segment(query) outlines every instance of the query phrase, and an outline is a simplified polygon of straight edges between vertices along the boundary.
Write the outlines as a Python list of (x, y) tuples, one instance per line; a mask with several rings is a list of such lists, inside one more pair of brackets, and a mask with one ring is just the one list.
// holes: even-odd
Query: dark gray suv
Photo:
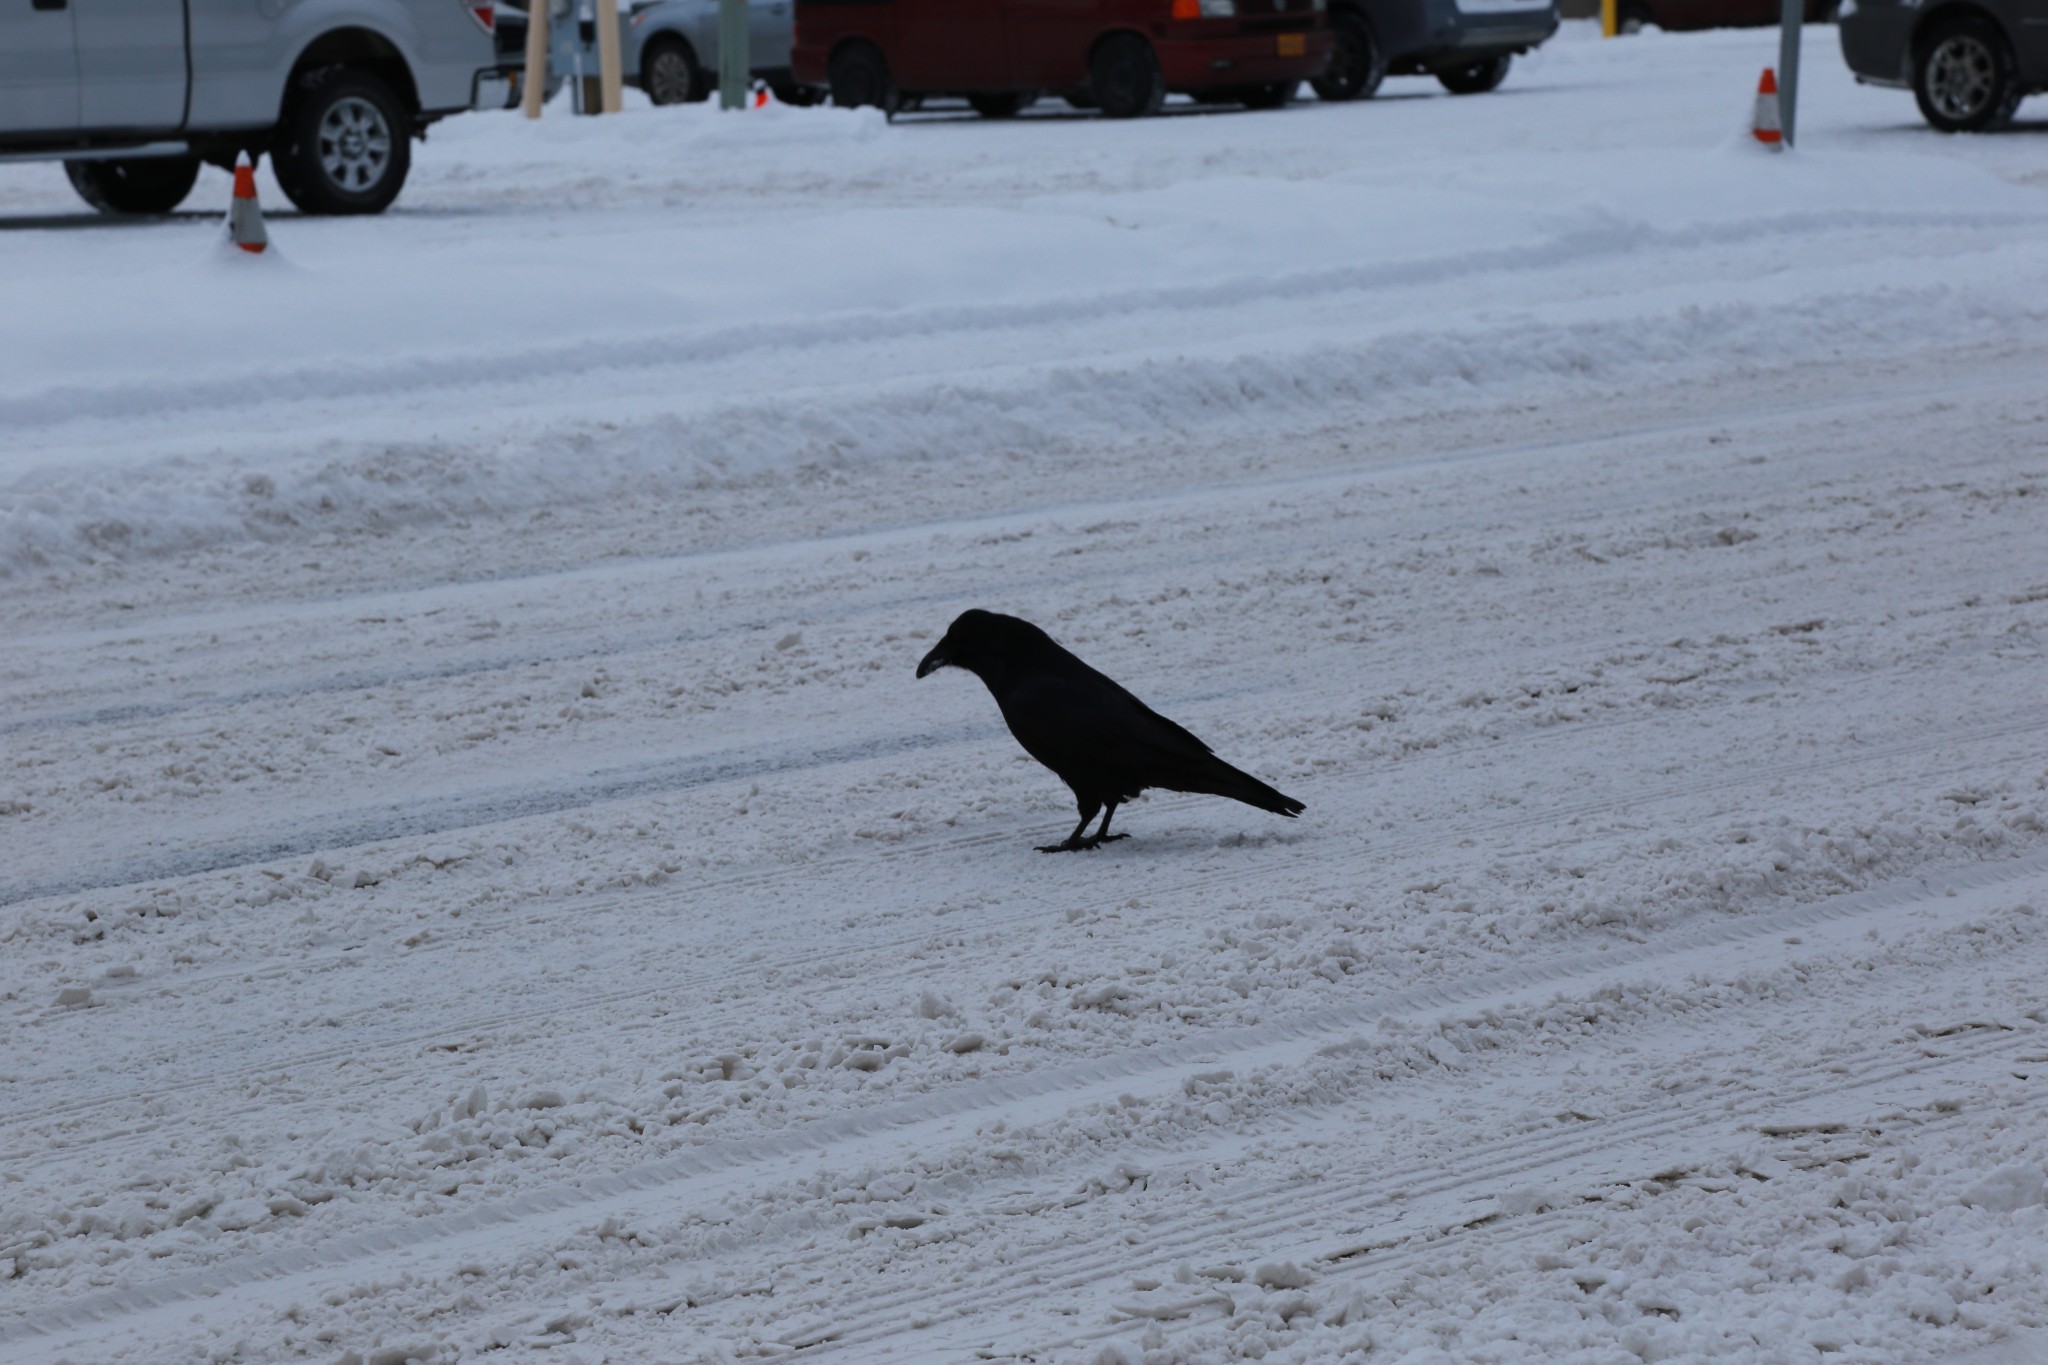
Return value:
[(1913, 89), (1927, 123), (1945, 132), (1986, 130), (2007, 123), (2021, 97), (2048, 89), (2048, 0), (1953, 0), (1928, 4), (1915, 0), (1841, 0), (1838, 28), (1845, 61), (1859, 82)]

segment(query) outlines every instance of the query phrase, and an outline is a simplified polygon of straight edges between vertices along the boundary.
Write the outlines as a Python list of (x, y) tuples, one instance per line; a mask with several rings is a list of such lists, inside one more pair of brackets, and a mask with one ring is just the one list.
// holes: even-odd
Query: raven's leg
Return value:
[(1110, 820), (1120, 803), (1112, 800), (1107, 805), (1100, 825), (1094, 834), (1081, 841), (1080, 847), (1091, 849), (1099, 846), (1103, 843), (1130, 837), (1125, 833), (1112, 834), (1107, 833)]
[(1045, 853), (1065, 851), (1075, 851), (1095, 846), (1081, 837), (1102, 803), (1090, 799), (1077, 796), (1077, 806), (1081, 813), (1081, 818), (1075, 829), (1064, 843), (1037, 847), (1037, 851)]

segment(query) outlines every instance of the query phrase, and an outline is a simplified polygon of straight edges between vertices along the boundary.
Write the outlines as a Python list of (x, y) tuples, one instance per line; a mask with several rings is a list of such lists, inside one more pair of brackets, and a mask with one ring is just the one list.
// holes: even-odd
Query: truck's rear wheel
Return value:
[(187, 197), (196, 180), (201, 162), (194, 156), (120, 160), (66, 160), (65, 171), (75, 189), (88, 204), (102, 212), (116, 214), (158, 215), (170, 213)]
[(409, 172), (411, 120), (400, 100), (385, 82), (367, 71), (333, 66), (304, 75), (287, 106), (272, 159), (273, 171), (288, 198), (308, 214), (365, 214), (382, 212), (397, 196)]

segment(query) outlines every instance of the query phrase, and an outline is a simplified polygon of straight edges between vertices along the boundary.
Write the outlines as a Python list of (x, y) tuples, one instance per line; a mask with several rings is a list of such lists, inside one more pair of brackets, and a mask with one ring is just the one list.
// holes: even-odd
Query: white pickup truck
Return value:
[(305, 213), (379, 213), (395, 199), (410, 168), (410, 141), (435, 120), (473, 107), (502, 107), (508, 87), (493, 47), (494, 0), (0, 0), (0, 160), (61, 159), (78, 192), (96, 208), (112, 213), (166, 213), (187, 195), (203, 161), (230, 167), (238, 153), (270, 154), (274, 174), (289, 198)]

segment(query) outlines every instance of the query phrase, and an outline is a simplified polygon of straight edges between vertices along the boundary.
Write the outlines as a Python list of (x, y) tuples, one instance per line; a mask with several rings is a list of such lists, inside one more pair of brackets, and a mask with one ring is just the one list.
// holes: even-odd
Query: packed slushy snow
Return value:
[[(89, 229), (52, 166), (0, 168), (0, 742), (0, 1359), (26, 1363), (919, 1360), (1459, 1365), (1640, 1361), (2036, 1364), (2048, 1358), (2048, 175), (2036, 107), (2006, 137), (1938, 138), (1899, 93), (1852, 86), (1824, 28), (1809, 29), (1798, 151), (1769, 157), (1740, 131), (1774, 31), (1600, 42), (1576, 24), (1484, 98), (1397, 79), (1370, 103), (1108, 123), (1049, 103), (1025, 117), (639, 107), (614, 120), (472, 115), (435, 128), (399, 206), (375, 221), (271, 217), (272, 258), (219, 252), (227, 177), (208, 172), (185, 217)], [(954, 614), (976, 605), (1022, 614), (1308, 808), (1300, 820), (1159, 792), (1118, 812), (1127, 842), (1047, 858), (1074, 818), (1066, 789), (1019, 751), (973, 678), (911, 671)]]

